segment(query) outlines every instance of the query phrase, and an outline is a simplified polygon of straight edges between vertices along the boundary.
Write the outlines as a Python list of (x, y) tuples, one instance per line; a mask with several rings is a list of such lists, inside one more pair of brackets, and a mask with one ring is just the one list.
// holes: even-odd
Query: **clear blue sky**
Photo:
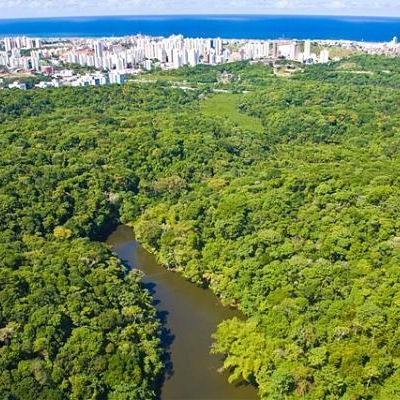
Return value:
[(140, 14), (144, 15), (161, 14), (305, 14), (338, 15), (389, 16), (400, 16), (400, 0), (264, 0), (0, 0), (0, 18), (68, 16), (115, 15), (133, 15)]

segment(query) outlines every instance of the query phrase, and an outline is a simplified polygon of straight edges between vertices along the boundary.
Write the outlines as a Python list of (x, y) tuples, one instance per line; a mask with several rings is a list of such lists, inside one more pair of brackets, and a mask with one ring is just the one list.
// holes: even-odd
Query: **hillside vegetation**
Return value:
[[(134, 273), (128, 273), (108, 249), (94, 241), (104, 238), (119, 221), (133, 223), (139, 240), (156, 254), (161, 264), (180, 273), (197, 284), (210, 287), (225, 304), (240, 308), (247, 318), (227, 320), (219, 326), (212, 351), (225, 354), (224, 368), (230, 372), (230, 381), (247, 381), (257, 386), (261, 399), (394, 399), (400, 397), (399, 291), (400, 231), (399, 197), (400, 147), (400, 64), (398, 59), (358, 56), (331, 65), (311, 66), (289, 79), (273, 76), (271, 67), (241, 63), (225, 66), (230, 82), (218, 82), (223, 67), (186, 69), (164, 74), (159, 72), (149, 81), (119, 86), (0, 93), (0, 192), (1, 220), (0, 317), (0, 392), (5, 399), (85, 399), (153, 399), (162, 368), (158, 323), (149, 296)], [(181, 90), (171, 81), (188, 81), (196, 90)], [(367, 74), (351, 73), (360, 70), (372, 72)], [(226, 92), (213, 94), (215, 88)]]

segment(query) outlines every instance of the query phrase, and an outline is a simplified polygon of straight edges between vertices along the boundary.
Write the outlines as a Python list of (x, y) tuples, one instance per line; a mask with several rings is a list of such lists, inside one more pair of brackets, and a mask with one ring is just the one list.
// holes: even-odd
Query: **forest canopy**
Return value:
[[(260, 64), (239, 63), (226, 66), (230, 81), (220, 82), (221, 67), (185, 69), (166, 73), (156, 72), (153, 82), (133, 82), (120, 86), (0, 92), (0, 219), (2, 226), (0, 248), (0, 392), (5, 399), (105, 399), (153, 399), (162, 369), (162, 351), (159, 338), (160, 328), (149, 296), (136, 273), (129, 273), (105, 245), (98, 243), (119, 223), (132, 223), (140, 241), (155, 253), (160, 263), (202, 286), (210, 287), (225, 304), (239, 308), (247, 318), (224, 321), (216, 331), (213, 351), (224, 354), (224, 368), (229, 371), (231, 381), (246, 381), (258, 387), (261, 399), (392, 399), (400, 397), (399, 296), (400, 226), (399, 201), (400, 141), (400, 64), (398, 58), (357, 56), (329, 65), (308, 67), (289, 78), (275, 77), (271, 67)], [(174, 81), (188, 81), (194, 90), (181, 90)]]

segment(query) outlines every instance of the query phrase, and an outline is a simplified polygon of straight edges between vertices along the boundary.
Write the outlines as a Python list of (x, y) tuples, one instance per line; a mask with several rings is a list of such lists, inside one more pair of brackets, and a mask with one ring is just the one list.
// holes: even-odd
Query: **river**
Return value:
[(218, 372), (222, 365), (221, 357), (217, 355), (210, 355), (210, 347), (212, 343), (211, 335), (222, 320), (236, 316), (241, 316), (239, 312), (222, 306), (216, 297), (210, 290), (202, 289), (187, 281), (176, 273), (170, 272), (157, 264), (155, 257), (144, 249), (134, 238), (133, 230), (126, 226), (120, 226), (115, 232), (110, 235), (107, 241), (113, 248), (123, 262), (131, 267), (140, 269), (144, 274), (143, 281), (145, 285), (151, 292), (155, 300), (155, 305), (168, 333), (163, 337), (170, 356), (170, 367), (161, 390), (161, 400), (257, 400), (256, 390), (250, 386), (237, 386), (227, 383), (227, 374)]

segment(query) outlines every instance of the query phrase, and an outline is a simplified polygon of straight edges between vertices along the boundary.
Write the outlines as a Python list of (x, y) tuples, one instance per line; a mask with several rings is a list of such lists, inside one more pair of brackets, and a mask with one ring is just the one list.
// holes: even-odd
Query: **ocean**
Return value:
[(378, 42), (388, 42), (395, 36), (400, 36), (400, 18), (380, 17), (320, 16), (287, 16), (257, 15), (230, 15), (204, 16), (122, 16), (51, 18), (39, 19), (0, 19), (0, 36), (15, 35), (24, 35), (42, 37), (92, 37), (121, 36), (139, 34), (158, 36), (168, 36), (172, 34), (181, 34), (187, 37), (210, 37), (254, 39), (323, 39), (346, 40)]

